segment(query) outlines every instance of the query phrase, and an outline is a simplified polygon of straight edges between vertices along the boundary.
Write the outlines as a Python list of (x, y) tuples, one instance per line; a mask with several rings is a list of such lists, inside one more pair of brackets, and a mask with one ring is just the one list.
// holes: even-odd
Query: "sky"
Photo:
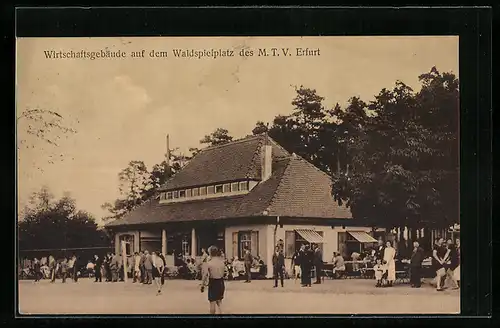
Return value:
[[(27, 134), (29, 120), (17, 120), (17, 139), (27, 141), (18, 151), (18, 205), (23, 206), (31, 193), (46, 185), (57, 198), (68, 192), (77, 202), (77, 207), (93, 214), (98, 220), (107, 213), (100, 206), (119, 197), (118, 174), (132, 160), (142, 160), (150, 168), (163, 160), (166, 148), (166, 134), (170, 134), (170, 146), (188, 154), (188, 147), (198, 147), (200, 139), (221, 126), (237, 139), (249, 134), (257, 121), (271, 122), (276, 115), (291, 113), (295, 85), (312, 88), (325, 98), (325, 106), (332, 107), (338, 102), (343, 107), (352, 95), (369, 102), (383, 88), (392, 88), (397, 79), (419, 90), (418, 76), (436, 66), (439, 71), (454, 72), (458, 77), (458, 37), (248, 37), (186, 38), (182, 37), (132, 38), (17, 38), (16, 111), (18, 118), (25, 109), (38, 108), (55, 111), (63, 116), (62, 123), (78, 132), (64, 135), (55, 147)], [(102, 49), (127, 52), (127, 58), (101, 59), (47, 59), (44, 51), (98, 51)], [(173, 58), (172, 49), (235, 49), (235, 56), (222, 58)], [(290, 48), (291, 56), (257, 56), (257, 48)], [(296, 56), (296, 48), (320, 49), (319, 56)], [(168, 58), (152, 58), (147, 55), (152, 50), (168, 52)], [(131, 58), (129, 53), (145, 49), (145, 58)], [(237, 55), (241, 49), (254, 50), (254, 56), (244, 57)]]

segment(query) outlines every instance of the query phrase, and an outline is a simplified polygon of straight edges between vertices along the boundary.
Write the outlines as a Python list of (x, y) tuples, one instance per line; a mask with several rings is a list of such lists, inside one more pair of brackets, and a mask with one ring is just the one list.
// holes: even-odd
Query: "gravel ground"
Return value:
[[(448, 314), (460, 312), (460, 294), (458, 290), (446, 290), (439, 293), (427, 283), (417, 290), (406, 285), (398, 285), (391, 288), (374, 288), (374, 281), (357, 279), (347, 280), (326, 280), (320, 285), (314, 285), (310, 288), (302, 288), (299, 283), (292, 280), (285, 281), (285, 287), (272, 288), (273, 282), (268, 280), (253, 281), (248, 284), (238, 281), (227, 282), (223, 310), (225, 314)], [(53, 284), (45, 280), (38, 283), (31, 281), (19, 281), (19, 313), (24, 314), (199, 314), (207, 314), (208, 310), (207, 294), (199, 292), (199, 281), (167, 280), (161, 295), (157, 296), (155, 286), (121, 282), (113, 283), (95, 283), (91, 280), (83, 278), (76, 282), (68, 281), (63, 285), (60, 280)]]

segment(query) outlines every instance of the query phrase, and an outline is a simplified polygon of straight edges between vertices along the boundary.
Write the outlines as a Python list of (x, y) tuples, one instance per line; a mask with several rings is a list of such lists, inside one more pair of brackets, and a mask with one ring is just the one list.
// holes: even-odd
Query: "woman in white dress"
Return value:
[(387, 271), (388, 277), (387, 275), (388, 286), (391, 287), (396, 278), (395, 271), (396, 271), (395, 264), (395, 259), (396, 252), (392, 245), (390, 241), (386, 241), (386, 247), (384, 250), (383, 260), (386, 262)]

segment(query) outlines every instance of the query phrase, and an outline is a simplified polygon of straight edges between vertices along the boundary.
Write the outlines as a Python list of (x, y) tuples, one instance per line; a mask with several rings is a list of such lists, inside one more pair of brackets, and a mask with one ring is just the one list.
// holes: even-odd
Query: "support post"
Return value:
[(192, 228), (191, 235), (191, 257), (194, 258), (196, 257), (197, 252), (196, 237), (196, 233), (195, 228)]
[(167, 253), (167, 239), (166, 230), (164, 229), (162, 229), (162, 246), (161, 251), (164, 257)]
[(126, 283), (128, 280), (128, 274), (127, 265), (128, 263), (126, 251), (126, 245), (125, 241), (122, 241), (121, 244), (121, 249), (123, 265), (124, 275), (124, 282)]
[(115, 237), (114, 248), (115, 248), (114, 252), (115, 254), (119, 254), (120, 252), (120, 242), (118, 233), (115, 233)]
[(274, 251), (276, 245), (274, 242), (275, 238), (274, 237), (274, 232), (275, 226), (269, 225), (268, 224), (268, 229), (267, 227), (265, 238), (266, 236), (266, 259), (265, 263), (267, 267), (266, 278), (272, 278), (273, 276), (273, 272), (272, 259)]

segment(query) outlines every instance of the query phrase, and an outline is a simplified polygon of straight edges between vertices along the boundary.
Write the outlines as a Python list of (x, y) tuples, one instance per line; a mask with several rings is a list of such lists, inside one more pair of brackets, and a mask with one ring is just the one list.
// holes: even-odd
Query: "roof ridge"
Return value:
[(256, 158), (260, 153), (262, 149), (263, 144), (263, 140), (260, 135), (257, 135), (257, 136), (259, 140), (258, 144), (251, 159), (250, 164), (247, 170), (246, 176), (248, 177), (254, 167), (254, 163), (256, 159)]
[(279, 182), (268, 204), (268, 206), (264, 209), (270, 213), (271, 207), (278, 193), (278, 191), (282, 185), (284, 178), (286, 174), (289, 169), (291, 162), (292, 162), (291, 157), (285, 157), (287, 158), (283, 158), (283, 160), (288, 159), (288, 163), (287, 163)]
[(215, 145), (206, 147), (202, 149), (201, 150), (200, 152), (216, 149), (225, 147), (227, 146), (245, 142), (249, 141), (253, 139), (260, 138), (260, 135), (250, 135), (234, 140), (232, 140), (223, 144)]

